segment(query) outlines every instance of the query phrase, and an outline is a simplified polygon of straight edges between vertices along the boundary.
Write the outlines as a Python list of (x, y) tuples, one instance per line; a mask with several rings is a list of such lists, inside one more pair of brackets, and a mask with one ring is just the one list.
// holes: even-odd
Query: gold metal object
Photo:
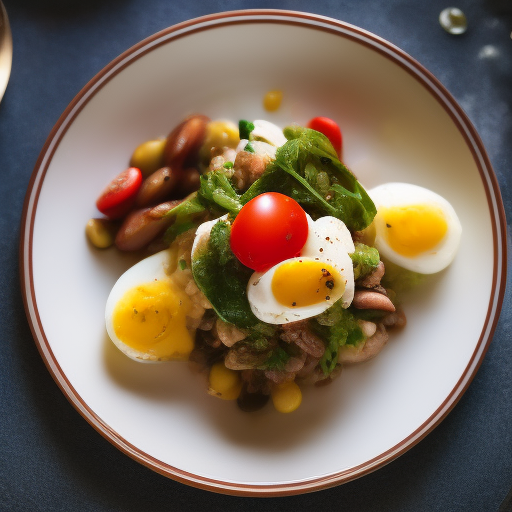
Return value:
[(7, 14), (7, 13), (3, 4), (0, 0), (0, 102), (4, 94), (10, 76), (12, 61), (12, 36)]

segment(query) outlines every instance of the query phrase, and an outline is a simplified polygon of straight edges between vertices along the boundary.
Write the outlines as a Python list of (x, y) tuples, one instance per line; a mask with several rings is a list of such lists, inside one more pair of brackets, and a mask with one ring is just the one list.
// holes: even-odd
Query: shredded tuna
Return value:
[(247, 332), (223, 321), (220, 319), (218, 319), (215, 326), (217, 334), (221, 342), (228, 347), (232, 347), (235, 343), (244, 339), (247, 337)]
[(361, 286), (365, 288), (374, 288), (380, 285), (382, 277), (383, 277), (385, 272), (385, 268), (384, 263), (380, 260), (379, 264), (373, 272), (367, 276), (357, 282), (358, 286)]
[(226, 367), (235, 370), (243, 370), (256, 368), (264, 364), (267, 358), (267, 354), (263, 353), (254, 353), (245, 345), (240, 345), (235, 344), (228, 352), (224, 361)]
[(314, 357), (310, 355), (307, 355), (307, 357), (303, 366), (297, 373), (297, 377), (301, 378), (305, 378), (311, 374), (313, 372), (319, 361), (319, 358)]
[(282, 325), (283, 332), (279, 337), (284, 341), (290, 343), (294, 343), (306, 353), (318, 358), (322, 357), (325, 350), (324, 342), (319, 337), (312, 333), (308, 326), (307, 320), (295, 322)]
[(265, 370), (265, 377), (273, 382), (277, 384), (281, 384), (285, 382), (289, 382), (295, 380), (295, 373), (291, 372), (280, 371), (274, 370)]
[(234, 164), (234, 171), (233, 178), (238, 189), (241, 190), (245, 190), (263, 174), (270, 159), (267, 157), (244, 151), (240, 151), (237, 155)]
[(290, 358), (285, 365), (284, 370), (287, 372), (293, 372), (295, 373), (300, 371), (304, 366), (307, 356), (308, 356), (306, 352), (302, 351), (300, 356), (295, 356)]

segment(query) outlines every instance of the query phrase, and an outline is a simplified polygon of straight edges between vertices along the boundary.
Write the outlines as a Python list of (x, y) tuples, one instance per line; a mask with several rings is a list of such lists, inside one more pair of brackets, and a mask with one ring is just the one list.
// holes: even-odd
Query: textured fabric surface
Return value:
[(45, 511), (236, 510), (257, 511), (261, 510), (426, 511), (485, 511), (512, 510), (509, 492), (512, 480), (512, 293), (509, 285), (497, 331), (478, 373), (459, 403), (441, 424), (421, 442), (394, 462), (363, 478), (335, 488), (295, 497), (262, 499), (230, 497), (197, 490), (162, 477), (130, 459), (101, 437), (71, 406), (52, 379), (36, 349), (24, 313), (18, 275), (18, 237), (24, 195), (37, 157), (58, 117), (87, 81), (124, 50), (159, 30), (184, 20), (219, 11), (248, 8), (276, 8), (306, 11), (337, 18), (373, 32), (400, 47), (430, 70), (448, 89), (465, 110), (483, 140), (501, 186), (509, 223), (512, 212), (512, 15), (507, 1), (461, 0), (457, 4), (467, 15), (470, 27), (465, 36), (453, 37), (439, 27), (438, 14), (449, 4), (440, 0), (305, 0), (177, 2), (166, 0), (3, 0), (11, 20), (14, 43), (12, 76), (0, 108), (0, 334), (0, 511)]

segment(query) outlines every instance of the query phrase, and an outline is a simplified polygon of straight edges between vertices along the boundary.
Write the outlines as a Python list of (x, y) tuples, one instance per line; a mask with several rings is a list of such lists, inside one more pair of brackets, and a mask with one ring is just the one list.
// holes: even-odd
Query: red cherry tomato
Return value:
[(341, 131), (339, 127), (336, 122), (329, 118), (325, 117), (315, 117), (309, 121), (307, 127), (322, 133), (328, 138), (339, 157), (341, 157), (342, 145), (342, 136)]
[(301, 206), (293, 199), (280, 193), (268, 192), (257, 196), (250, 201), (241, 209), (232, 225), (230, 241), (231, 250), (243, 264), (256, 271), (264, 271), (283, 260), (297, 256), (305, 244), (308, 234), (308, 223), (306, 215)]
[(96, 201), (96, 205), (99, 211), (111, 219), (119, 219), (126, 215), (133, 205), (137, 194), (143, 180), (141, 170), (135, 167), (131, 167), (118, 175), (105, 189)]

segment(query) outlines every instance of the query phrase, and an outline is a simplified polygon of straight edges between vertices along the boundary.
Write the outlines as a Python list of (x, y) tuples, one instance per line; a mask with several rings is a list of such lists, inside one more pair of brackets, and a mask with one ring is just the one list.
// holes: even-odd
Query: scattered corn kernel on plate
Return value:
[[(447, 91), (424, 67), (392, 44), (361, 29), (336, 20), (305, 13), (255, 10), (215, 14), (171, 27), (131, 47), (93, 78), (69, 105), (50, 134), (38, 160), (26, 195), (20, 248), (22, 289), (28, 318), (37, 345), (47, 367), (69, 401), (97, 431), (130, 457), (172, 479), (207, 490), (240, 495), (287, 495), (322, 489), (360, 477), (392, 461), (422, 439), (448, 414), (471, 382), (491, 341), (503, 299), (506, 269), (505, 218), (498, 185), (481, 141), (467, 117)], [(408, 325), (395, 333), (379, 356), (363, 365), (347, 367), (329, 386), (303, 388), (301, 406), (284, 415), (269, 406), (244, 414), (229, 400), (220, 400), (206, 392), (209, 383), (191, 372), (187, 363), (141, 364), (122, 354), (110, 340), (105, 329), (105, 302), (118, 277), (140, 259), (140, 253), (122, 253), (113, 248), (98, 251), (87, 241), (84, 227), (96, 214), (94, 202), (105, 183), (128, 166), (129, 156), (141, 142), (165, 136), (178, 122), (194, 112), (216, 119), (266, 119), (281, 127), (324, 115), (336, 120), (343, 133), (343, 160), (367, 189), (389, 182), (405, 182), (425, 187), (445, 197), (457, 211), (463, 230), (459, 251), (452, 265), (419, 289), (412, 290), (404, 304)], [(212, 373), (210, 386), (231, 391), (221, 366)], [(259, 40), (258, 49), (249, 53), (240, 40)], [(294, 399), (285, 391), (281, 397), (283, 413)], [(267, 94), (279, 90), (279, 101)]]

